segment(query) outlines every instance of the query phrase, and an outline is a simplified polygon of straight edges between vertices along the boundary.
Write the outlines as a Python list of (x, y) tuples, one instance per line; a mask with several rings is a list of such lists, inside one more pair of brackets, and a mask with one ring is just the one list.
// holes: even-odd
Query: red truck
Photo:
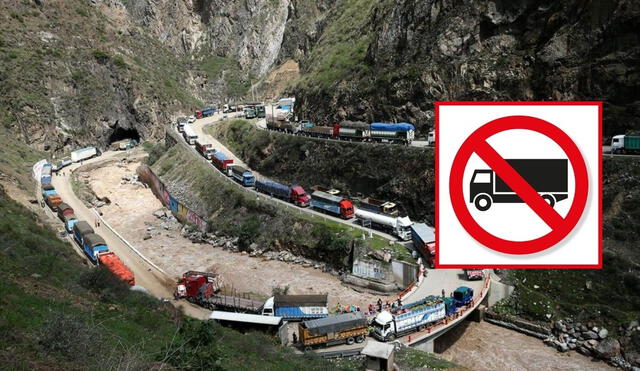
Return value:
[(67, 204), (63, 202), (58, 205), (57, 212), (57, 214), (60, 219), (64, 221), (64, 216), (69, 214), (73, 214), (74, 210)]
[(213, 155), (211, 159), (212, 163), (220, 170), (225, 174), (227, 174), (227, 167), (233, 163), (233, 160), (229, 158), (221, 152), (217, 151)]
[(186, 271), (178, 281), (174, 297), (177, 299), (185, 298), (192, 303), (202, 303), (211, 297), (220, 290), (219, 276), (218, 274), (194, 271)]
[(212, 144), (204, 143), (199, 142), (201, 141), (196, 140), (195, 143), (195, 147), (198, 152), (205, 158), (208, 160), (212, 160), (214, 154), (215, 154), (216, 150), (214, 149)]
[(99, 264), (104, 265), (108, 269), (116, 276), (121, 280), (131, 286), (135, 286), (135, 279), (133, 273), (129, 269), (119, 258), (114, 252), (106, 252), (98, 255)]
[(430, 268), (434, 268), (436, 256), (435, 249), (435, 235), (434, 230), (423, 223), (415, 223), (411, 225), (411, 232), (414, 249), (423, 257)]
[(254, 186), (257, 191), (262, 192), (281, 199), (286, 200), (300, 207), (304, 207), (309, 206), (310, 199), (303, 187), (296, 185), (287, 186), (276, 182), (256, 180)]
[(484, 273), (482, 269), (474, 268), (470, 269), (464, 269), (466, 275), (468, 280), (479, 280), (483, 279), (484, 275)]

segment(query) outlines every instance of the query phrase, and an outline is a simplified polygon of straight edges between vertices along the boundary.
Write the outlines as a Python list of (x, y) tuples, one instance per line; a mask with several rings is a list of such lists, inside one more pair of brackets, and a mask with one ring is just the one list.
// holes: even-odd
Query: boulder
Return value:
[(608, 330), (604, 328), (602, 328), (598, 333), (599, 338), (601, 339), (605, 339), (608, 335)]
[(588, 348), (584, 346), (581, 346), (577, 348), (577, 352), (586, 356), (591, 356), (591, 352)]
[(578, 346), (574, 343), (570, 343), (569, 342), (568, 347), (571, 350), (575, 350), (577, 347)]
[(583, 337), (586, 339), (598, 339), (598, 334), (596, 332), (592, 331), (588, 331), (583, 333)]
[(633, 331), (634, 330), (639, 326), (639, 322), (635, 320), (634, 320), (630, 322), (627, 328), (627, 330)]
[(594, 349), (595, 354), (599, 357), (603, 359), (609, 359), (616, 356), (620, 355), (620, 344), (617, 339), (607, 338), (599, 343)]
[(557, 350), (561, 352), (565, 352), (569, 350), (569, 346), (565, 343), (559, 343), (557, 347)]
[(598, 345), (598, 341), (593, 339), (586, 341), (587, 346), (592, 347), (594, 347)]
[(623, 351), (623, 353), (625, 358), (631, 365), (640, 367), (640, 352), (633, 351), (631, 350), (627, 350)]

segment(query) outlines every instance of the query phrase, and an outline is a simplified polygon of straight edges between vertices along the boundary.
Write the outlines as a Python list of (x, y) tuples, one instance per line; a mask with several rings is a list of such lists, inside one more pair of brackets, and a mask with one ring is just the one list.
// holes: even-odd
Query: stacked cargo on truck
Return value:
[(227, 174), (227, 170), (228, 166), (232, 164), (233, 160), (225, 155), (225, 154), (219, 151), (216, 151), (213, 155), (212, 159), (211, 159), (213, 164), (220, 170), (224, 173)]
[(308, 350), (315, 346), (322, 345), (332, 345), (344, 343), (350, 345), (363, 342), (368, 333), (368, 327), (366, 319), (362, 312), (352, 312), (328, 317), (301, 322), (298, 327), (298, 332), (300, 343)]
[(246, 187), (250, 187), (254, 185), (255, 179), (252, 172), (239, 165), (229, 165), (228, 168), (228, 175), (229, 175), (241, 184)]
[(372, 322), (373, 328), (372, 335), (377, 339), (381, 341), (392, 341), (401, 336), (416, 331), (421, 331), (427, 326), (443, 319), (446, 317), (446, 308), (445, 303), (442, 297), (433, 296), (429, 296), (424, 299), (401, 306), (396, 308), (390, 312), (385, 310), (379, 313)]
[(290, 202), (300, 207), (305, 207), (309, 205), (310, 199), (303, 187), (296, 185), (287, 186), (273, 181), (265, 181), (255, 180), (255, 186), (256, 190)]
[(56, 194), (50, 194), (52, 195), (47, 195), (45, 198), (45, 202), (50, 209), (55, 212), (57, 212), (58, 208), (58, 207), (62, 202), (62, 200), (60, 196)]
[(640, 153), (640, 135), (617, 135), (612, 138), (611, 145), (611, 153), (621, 153), (625, 154), (630, 153)]
[(111, 252), (107, 252), (103, 253), (99, 253), (97, 256), (99, 264), (104, 266), (122, 281), (131, 286), (135, 286), (135, 279), (134, 275), (131, 271), (120, 259), (115, 253)]
[(435, 250), (435, 234), (433, 228), (430, 227), (423, 223), (415, 223), (411, 225), (411, 236), (414, 249), (423, 257), (430, 268), (434, 268), (436, 255)]
[(399, 212), (395, 203), (387, 201), (384, 201), (373, 198), (368, 197), (361, 201), (360, 206), (361, 209), (389, 215), (398, 215)]
[(89, 234), (93, 234), (94, 232), (93, 228), (90, 226), (88, 222), (84, 221), (78, 221), (73, 227), (73, 234), (74, 238), (78, 244), (82, 247), (84, 238), (84, 236)]
[(323, 318), (328, 316), (327, 301), (327, 295), (276, 295), (266, 300), (262, 310), (263, 315), (283, 317), (286, 320), (299, 320), (306, 319)]
[(64, 221), (64, 216), (68, 214), (73, 214), (74, 210), (67, 204), (63, 202), (62, 202), (58, 205), (57, 210), (57, 214), (60, 219)]
[(332, 195), (322, 191), (314, 191), (311, 195), (311, 207), (345, 219), (354, 218), (354, 209), (352, 203), (348, 200), (336, 195)]

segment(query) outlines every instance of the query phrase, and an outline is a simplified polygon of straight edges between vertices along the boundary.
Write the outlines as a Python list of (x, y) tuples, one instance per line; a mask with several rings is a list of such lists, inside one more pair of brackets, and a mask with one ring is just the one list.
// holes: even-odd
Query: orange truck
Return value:
[(52, 211), (57, 211), (58, 207), (62, 202), (62, 200), (60, 196), (56, 195), (48, 195), (45, 200), (46, 203)]
[(300, 323), (298, 329), (300, 342), (305, 349), (308, 350), (315, 346), (323, 345), (327, 346), (344, 343), (350, 345), (354, 343), (362, 343), (369, 332), (366, 319), (362, 312), (352, 312), (323, 318), (306, 321)]
[(120, 279), (126, 283), (131, 286), (135, 286), (135, 279), (133, 273), (129, 269), (117, 256), (114, 252), (106, 252), (108, 253), (99, 254), (98, 257), (99, 264), (104, 265), (108, 269), (115, 275)]

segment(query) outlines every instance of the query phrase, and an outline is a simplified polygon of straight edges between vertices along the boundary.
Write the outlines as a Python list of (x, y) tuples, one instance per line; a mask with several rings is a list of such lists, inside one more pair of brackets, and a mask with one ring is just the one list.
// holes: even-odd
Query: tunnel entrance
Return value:
[(132, 128), (133, 129), (125, 129), (117, 126), (111, 134), (109, 140), (109, 144), (119, 141), (127, 139), (132, 139), (139, 143), (140, 143), (140, 136), (137, 130)]

